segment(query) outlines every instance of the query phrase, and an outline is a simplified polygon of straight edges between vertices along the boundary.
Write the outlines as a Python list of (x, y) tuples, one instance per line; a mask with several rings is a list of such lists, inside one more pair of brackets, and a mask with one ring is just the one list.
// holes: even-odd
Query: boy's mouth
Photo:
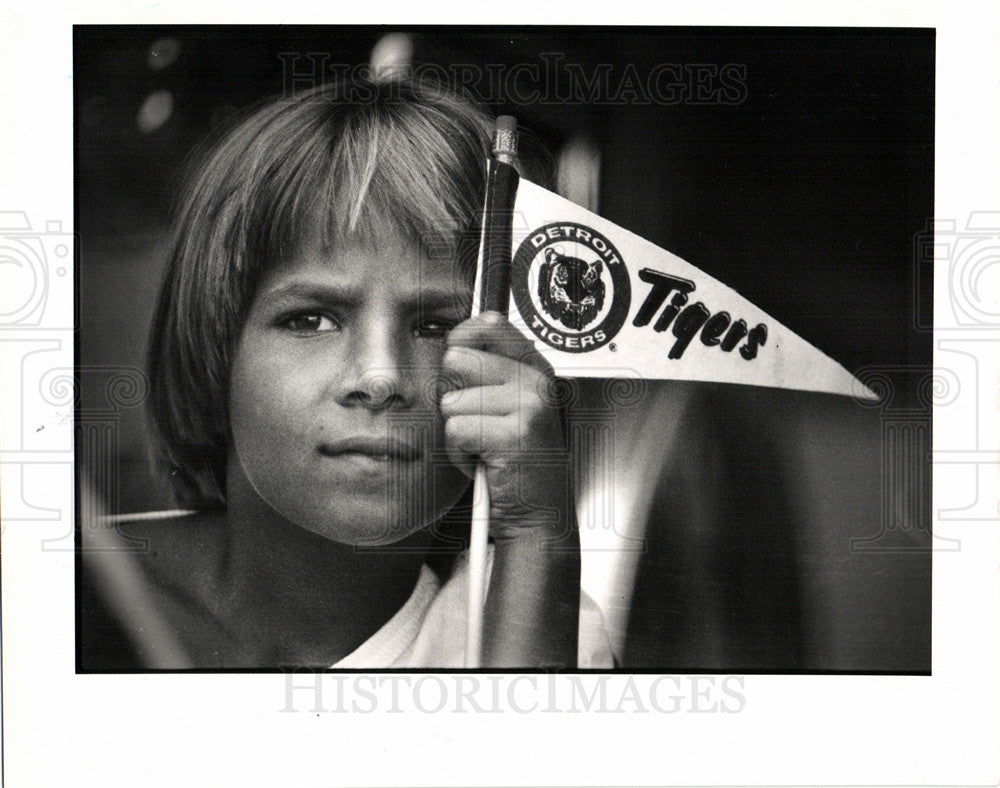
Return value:
[(367, 436), (354, 436), (319, 445), (319, 451), (323, 456), (334, 457), (360, 456), (375, 462), (410, 461), (419, 459), (424, 454), (420, 447), (402, 440), (371, 437)]

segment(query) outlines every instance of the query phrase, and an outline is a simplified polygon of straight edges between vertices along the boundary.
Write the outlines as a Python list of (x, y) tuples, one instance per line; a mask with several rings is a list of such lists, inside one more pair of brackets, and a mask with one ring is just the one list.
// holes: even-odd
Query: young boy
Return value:
[[(149, 358), (152, 423), (175, 489), (193, 515), (142, 521), (149, 547), (138, 566), (144, 615), (159, 618), (157, 629), (173, 639), (167, 660), (132, 626), (137, 647), (148, 663), (177, 667), (462, 667), (464, 656), (465, 560), (458, 537), (468, 523), (470, 477), (475, 462), (485, 462), (491, 503), (492, 570), (486, 603), (483, 666), (527, 668), (612, 664), (602, 639), (580, 642), (579, 546), (560, 414), (550, 399), (552, 371), (530, 343), (496, 313), (468, 319), (475, 265), (468, 243), (481, 209), (491, 123), (475, 106), (445, 91), (406, 79), (327, 86), (259, 107), (217, 143), (196, 169), (180, 203), (167, 275), (153, 324)], [(589, 601), (582, 608), (586, 633), (600, 615)]]

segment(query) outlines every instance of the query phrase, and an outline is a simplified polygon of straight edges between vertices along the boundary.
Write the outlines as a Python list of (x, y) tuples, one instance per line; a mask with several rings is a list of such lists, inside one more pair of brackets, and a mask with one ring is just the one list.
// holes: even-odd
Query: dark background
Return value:
[[(934, 34), (932, 30), (749, 28), (700, 29), (281, 27), (76, 27), (74, 34), (76, 204), (81, 246), (79, 273), (81, 414), (107, 413), (107, 370), (139, 368), (161, 267), (170, 208), (183, 168), (194, 147), (245, 107), (288, 88), (286, 65), (296, 53), (299, 85), (312, 66), (307, 53), (324, 53), (327, 64), (365, 64), (375, 43), (387, 32), (411, 33), (415, 63), (493, 65), (505, 75), (518, 63), (544, 69), (543, 52), (590, 75), (607, 68), (612, 94), (589, 101), (515, 100), (543, 86), (527, 72), (494, 95), (485, 82), (471, 86), (495, 111), (512, 113), (554, 153), (573, 136), (585, 136), (601, 152), (599, 214), (671, 251), (724, 282), (879, 390), (883, 400), (873, 408), (839, 397), (707, 384), (655, 383), (652, 399), (672, 398), (684, 409), (680, 429), (665, 447), (638, 570), (619, 649), (625, 666), (636, 669), (923, 672), (930, 671), (930, 405), (926, 392), (932, 337), (916, 325), (930, 313), (930, 270), (917, 268), (914, 243), (933, 213)], [(92, 464), (112, 510), (138, 511), (172, 506), (168, 491), (150, 472), (140, 406), (113, 409), (115, 438)], [(630, 67), (642, 78), (662, 63), (678, 64), (685, 79), (698, 67), (741, 66), (743, 91), (706, 101), (694, 81), (670, 104), (615, 90)], [(165, 123), (145, 133), (136, 124), (141, 105), (156, 91), (170, 91), (174, 107)], [(151, 67), (151, 48), (162, 38), (177, 43), (176, 58), (165, 67)], [(583, 400), (600, 394), (586, 383)], [(639, 424), (633, 412), (621, 424)]]

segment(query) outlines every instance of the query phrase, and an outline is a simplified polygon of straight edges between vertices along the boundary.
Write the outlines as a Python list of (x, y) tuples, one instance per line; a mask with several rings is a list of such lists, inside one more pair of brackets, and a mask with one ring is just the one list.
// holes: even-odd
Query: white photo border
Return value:
[[(68, 264), (48, 273), (54, 308), (37, 327), (0, 330), (3, 371), (3, 642), (4, 773), (10, 785), (215, 783), (309, 785), (790, 785), (986, 785), (1000, 780), (1000, 638), (998, 634), (1000, 530), (997, 526), (998, 373), (1000, 317), (970, 325), (961, 316), (961, 273), (944, 257), (938, 264), (935, 288), (935, 367), (952, 368), (976, 393), (975, 408), (943, 406), (934, 412), (935, 463), (948, 463), (950, 487), (935, 484), (933, 529), (939, 537), (961, 540), (961, 550), (935, 555), (933, 571), (933, 676), (746, 676), (725, 686), (677, 678), (678, 710), (599, 714), (580, 710), (549, 713), (548, 677), (485, 677), (475, 699), (488, 708), (494, 683), (505, 707), (498, 713), (456, 710), (467, 683), (442, 677), (420, 680), (355, 683), (341, 712), (337, 694), (352, 677), (325, 676), (319, 712), (281, 675), (78, 675), (74, 672), (74, 552), (41, 548), (73, 537), (72, 406), (21, 396), (21, 377), (34, 374), (57, 398), (73, 369), (72, 274)], [(423, 5), (384, 11), (399, 23), (501, 22), (503, 16), (521, 23), (880, 26), (937, 28), (935, 216), (961, 231), (993, 233), (996, 257), (1000, 172), (1000, 8), (977, 3), (840, 3), (837, 10), (787, 3), (701, 3), (684, 11), (587, 4), (544, 8), (520, 3), (478, 11)], [(0, 140), (1, 210), (22, 212), (36, 229), (73, 237), (72, 24), (125, 23), (374, 22), (371, 7), (335, 8), (327, 4), (218, 4), (67, 1), (12, 8), (2, 35), (3, 136)], [(648, 698), (658, 677), (617, 675), (604, 682), (611, 697), (634, 691)], [(703, 713), (695, 706), (715, 700), (737, 713)], [(948, 436), (971, 434), (974, 438), (956, 449)], [(994, 266), (981, 284), (999, 288)], [(553, 692), (572, 691), (565, 676)], [(24, 501), (47, 502), (26, 511)], [(600, 677), (582, 676), (590, 689)]]

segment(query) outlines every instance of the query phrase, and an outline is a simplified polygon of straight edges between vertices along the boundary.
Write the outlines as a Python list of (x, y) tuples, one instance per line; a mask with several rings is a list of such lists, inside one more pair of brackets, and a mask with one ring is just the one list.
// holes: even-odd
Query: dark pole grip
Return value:
[(516, 152), (513, 127), (514, 119), (503, 116), (499, 121), (493, 156), (490, 160), (484, 211), (483, 262), (480, 298), (480, 311), (497, 311), (506, 316), (509, 307), (510, 275), (513, 233), (513, 213), (519, 180), (519, 174), (512, 160)]

